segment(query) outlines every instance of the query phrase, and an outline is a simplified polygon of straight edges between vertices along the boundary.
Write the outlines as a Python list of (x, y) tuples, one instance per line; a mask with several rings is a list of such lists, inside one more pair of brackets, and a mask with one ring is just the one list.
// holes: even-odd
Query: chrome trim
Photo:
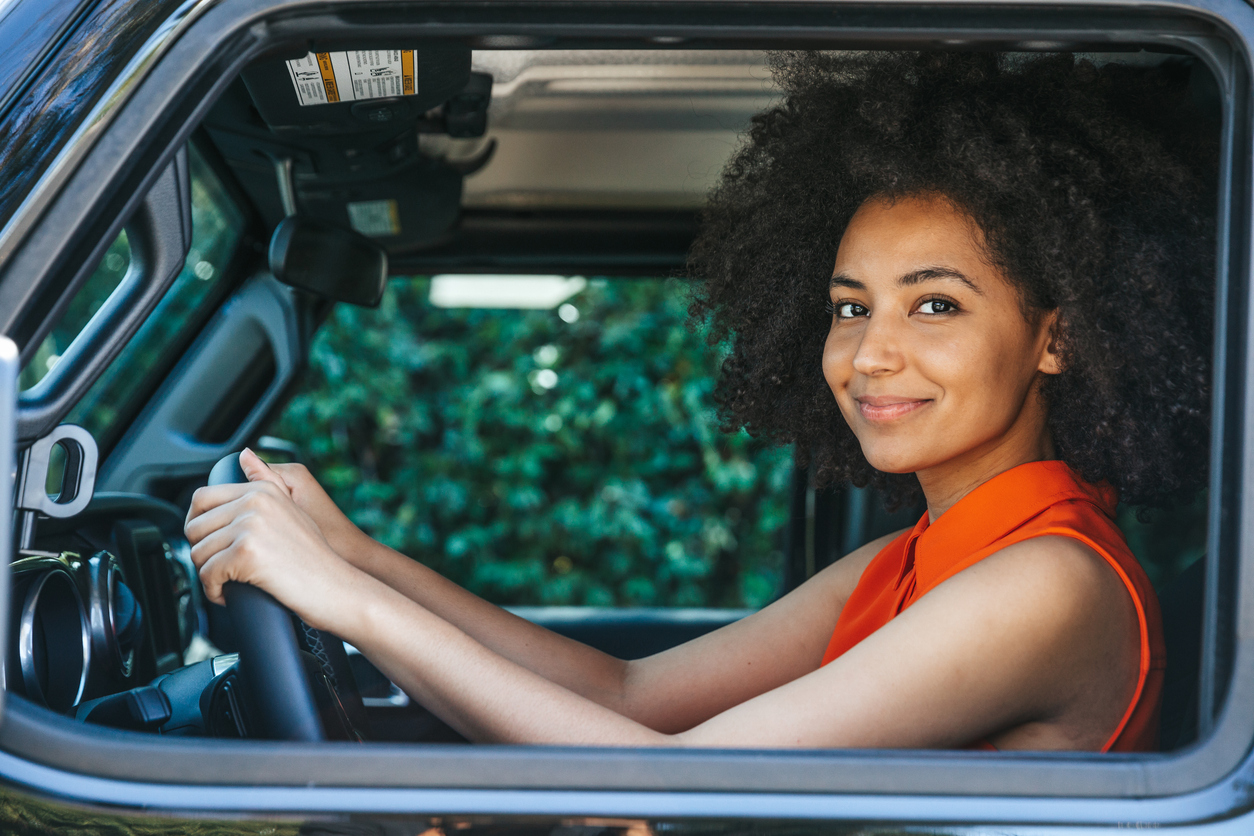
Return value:
[[(0, 573), (0, 606), (11, 606), (9, 593), (12, 583), (13, 540), (12, 517), (8, 512), (13, 506), (13, 488), (16, 480), (17, 464), (15, 445), (16, 431), (15, 422), (20, 364), (18, 348), (8, 337), (0, 336), (0, 511)], [(7, 609), (0, 617), (0, 661), (7, 655), (9, 636), (9, 619)], [(3, 709), (7, 680), (6, 665), (0, 663), (0, 713)]]
[(404, 708), (410, 705), (411, 701), (408, 695), (394, 683), (389, 682), (389, 695), (385, 697), (361, 697), (364, 707), (393, 708)]
[(60, 152), (16, 209), (8, 222), (0, 230), (0, 272), (4, 269), (13, 254), (103, 132), (130, 98), (134, 90), (146, 77), (153, 66), (194, 22), (220, 0), (187, 0), (170, 15), (145, 42), (97, 102), (87, 117), (73, 133)]
[(111, 553), (102, 551), (90, 558), (88, 574), (89, 589), (88, 604), (93, 654), (107, 665), (111, 672), (126, 679), (131, 676), (135, 654), (133, 648), (123, 655), (117, 634), (116, 614), (114, 607), (116, 587), (122, 573), (115, 557)]
[(214, 657), (211, 661), (213, 676), (216, 677), (236, 666), (239, 660), (239, 653), (231, 653), (229, 654), (224, 654)]
[[(76, 584), (68, 571), (58, 568), (41, 573), (27, 588), (19, 622), (18, 653), (23, 685), (27, 696), (34, 701), (59, 711), (65, 711), (75, 707), (82, 699), (90, 669), (92, 642), (88, 616)], [(79, 618), (81, 653), (79, 678), (75, 694), (69, 705), (61, 706), (51, 705), (40, 683), (36, 663), (34, 642), (36, 629), (35, 620), (44, 590), (54, 577), (68, 585)]]

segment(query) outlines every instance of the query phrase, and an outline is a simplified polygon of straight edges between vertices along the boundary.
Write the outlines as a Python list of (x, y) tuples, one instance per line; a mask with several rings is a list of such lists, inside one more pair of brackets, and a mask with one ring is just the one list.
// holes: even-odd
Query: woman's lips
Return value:
[(892, 396), (863, 396), (856, 399), (860, 413), (865, 420), (876, 422), (883, 422), (898, 419), (919, 409), (931, 402), (930, 399), (911, 399)]

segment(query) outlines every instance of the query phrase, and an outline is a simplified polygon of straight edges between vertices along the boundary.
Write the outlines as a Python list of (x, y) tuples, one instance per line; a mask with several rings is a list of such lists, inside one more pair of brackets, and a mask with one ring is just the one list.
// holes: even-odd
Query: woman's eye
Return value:
[(827, 305), (828, 312), (841, 319), (847, 319), (865, 316), (869, 314), (869, 309), (864, 306), (857, 303), (849, 302), (834, 303), (830, 302)]
[(943, 299), (931, 299), (925, 301), (919, 306), (918, 311), (925, 314), (940, 314), (951, 313), (957, 309), (953, 303)]

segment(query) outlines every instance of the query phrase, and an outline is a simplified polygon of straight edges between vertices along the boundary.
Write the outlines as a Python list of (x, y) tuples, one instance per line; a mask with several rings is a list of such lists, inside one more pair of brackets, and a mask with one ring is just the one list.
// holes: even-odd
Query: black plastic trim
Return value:
[(558, 272), (601, 275), (672, 275), (683, 271), (689, 246), (696, 231), (695, 213), (679, 211), (510, 211), (465, 209), (458, 224), (442, 244), (414, 251), (391, 254), (391, 272), (396, 275), (491, 272)]
[[(18, 431), (21, 442), (41, 438), (70, 410), (128, 341), (179, 274), (191, 242), (191, 203), (189, 161), (184, 147), (139, 202), (134, 214), (124, 224), (131, 253), (131, 266), (119, 286), (62, 355), (62, 361), (32, 389), (20, 395), (18, 411)], [(77, 286), (94, 270), (102, 252), (118, 234), (111, 228), (71, 284)], [(54, 323), (70, 294), (66, 293), (61, 305), (55, 306), (47, 320)], [(27, 360), (39, 343), (32, 341), (24, 348), (23, 361)]]

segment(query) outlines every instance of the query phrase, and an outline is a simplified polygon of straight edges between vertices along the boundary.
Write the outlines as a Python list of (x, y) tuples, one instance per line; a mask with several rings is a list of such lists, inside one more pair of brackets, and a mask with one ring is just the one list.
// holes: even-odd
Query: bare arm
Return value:
[[(481, 741), (639, 746), (953, 746), (1005, 730), (1044, 729), (1027, 740), (1034, 748), (1096, 748), (1117, 721), (1135, 684), (1136, 669), (1111, 663), (1136, 657), (1123, 651), (1136, 643), (1136, 623), (1120, 581), (1095, 553), (1074, 541), (1052, 536), (1014, 545), (948, 580), (832, 664), (809, 672), (725, 709), (691, 728), (669, 734), (588, 698), (493, 651), (460, 628), (340, 558), (327, 544), (313, 521), (273, 484), (202, 488), (186, 528), (208, 597), (218, 602), (223, 582), (236, 579), (264, 588), (308, 622), (352, 641), (411, 695), (465, 735)], [(670, 670), (676, 692), (706, 690), (712, 681), (704, 667)], [(770, 642), (779, 655), (791, 657), (790, 644), (809, 648), (810, 638), (785, 631)]]
[(582, 697), (658, 731), (675, 732), (691, 727), (730, 707), (801, 676), (817, 667), (840, 611), (869, 560), (895, 535), (867, 544), (772, 605), (736, 623), (646, 659), (626, 662), (526, 621), (474, 595), (425, 566), (369, 538), (341, 512), (302, 465), (275, 465), (268, 474), (264, 465), (246, 454), (242, 459), (250, 475), (272, 481), (276, 473), (296, 504), (309, 514), (333, 549), (347, 562), (461, 631), (487, 650)]
[[(1012, 554), (994, 556), (946, 582), (834, 662), (724, 710), (692, 728), (671, 735), (658, 732), (509, 663), (407, 600), (380, 600), (347, 630), (372, 637), (369, 649), (402, 687), (467, 736), (478, 741), (623, 746), (805, 747), (960, 747), (982, 737), (996, 737), (1007, 748), (1097, 749), (1117, 723), (1135, 680), (1135, 668), (1111, 671), (1107, 639), (1136, 630), (1119, 601), (1103, 600), (1105, 593), (1124, 594), (1100, 574), (1107, 571), (1097, 556), (1073, 542), (1021, 545)], [(434, 649), (417, 652), (399, 648), (382, 625), (398, 621), (433, 637)], [(685, 688), (700, 686), (676, 671)]]

